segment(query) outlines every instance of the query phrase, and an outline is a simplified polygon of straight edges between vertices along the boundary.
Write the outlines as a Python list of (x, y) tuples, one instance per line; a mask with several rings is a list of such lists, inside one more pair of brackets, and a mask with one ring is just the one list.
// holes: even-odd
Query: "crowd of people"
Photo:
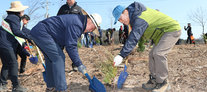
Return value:
[[(19, 73), (24, 73), (26, 63), (26, 59), (31, 56), (24, 47), (31, 45), (37, 45), (40, 49), (44, 56), (46, 67), (46, 92), (66, 92), (68, 91), (65, 74), (65, 55), (63, 51), (65, 49), (69, 56), (72, 61), (72, 67), (74, 71), (78, 71), (84, 74), (88, 73), (86, 67), (80, 58), (78, 53), (78, 49), (77, 45), (79, 40), (83, 46), (92, 48), (94, 44), (97, 44), (96, 39), (99, 40), (98, 44), (101, 45), (104, 43), (109, 44), (113, 43), (114, 37), (115, 28), (111, 28), (107, 29), (105, 34), (106, 38), (102, 43), (103, 32), (100, 26), (102, 21), (102, 17), (97, 13), (89, 14), (80, 7), (75, 0), (67, 0), (66, 4), (61, 6), (56, 16), (50, 17), (45, 19), (41, 21), (37, 24), (30, 30), (25, 27), (31, 18), (23, 12), (29, 7), (22, 5), (20, 1), (15, 1), (11, 2), (11, 7), (6, 11), (8, 15), (3, 21), (0, 30), (0, 56), (2, 64), (0, 80), (0, 91), (4, 91), (7, 90), (8, 78), (12, 83), (12, 92), (25, 92), (29, 89), (22, 87), (18, 79), (18, 72), (17, 53), (21, 58), (21, 62), (20, 69)], [(114, 8), (112, 13), (115, 19), (114, 25), (119, 21), (123, 26), (121, 24), (119, 31), (119, 41), (124, 45), (119, 54), (115, 56), (113, 66), (117, 66), (122, 63), (123, 59), (127, 57), (137, 44), (140, 39), (142, 38), (153, 41), (153, 47), (149, 54), (149, 79), (146, 83), (142, 84), (142, 88), (146, 90), (150, 90), (154, 92), (158, 92), (169, 89), (168, 74), (168, 68), (167, 55), (172, 48), (178, 40), (181, 34), (181, 28), (178, 22), (170, 17), (154, 9), (149, 8), (138, 2), (135, 2), (126, 7), (119, 5)], [(193, 40), (189, 38), (192, 36), (191, 27), (188, 23), (188, 27), (183, 28), (188, 32), (188, 38), (186, 44), (189, 40), (191, 44)], [(129, 31), (129, 26), (133, 30)], [(29, 42), (29, 44), (24, 41)]]

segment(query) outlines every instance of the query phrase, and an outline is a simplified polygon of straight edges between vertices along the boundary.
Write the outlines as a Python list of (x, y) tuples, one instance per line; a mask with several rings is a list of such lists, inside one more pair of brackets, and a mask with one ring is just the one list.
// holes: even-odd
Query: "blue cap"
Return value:
[(125, 7), (120, 5), (119, 5), (115, 7), (112, 13), (115, 19), (114, 25), (115, 24), (116, 24), (120, 17), (122, 13), (125, 9)]

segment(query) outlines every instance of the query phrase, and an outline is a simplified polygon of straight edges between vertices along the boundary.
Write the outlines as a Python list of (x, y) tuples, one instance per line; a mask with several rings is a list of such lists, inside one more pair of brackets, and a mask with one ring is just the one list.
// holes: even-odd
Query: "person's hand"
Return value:
[(114, 62), (114, 66), (117, 66), (122, 63), (123, 59), (123, 57), (119, 55), (117, 55), (116, 57), (115, 55)]
[(87, 73), (86, 72), (86, 67), (84, 65), (81, 65), (78, 67), (78, 71), (82, 73), (83, 74)]

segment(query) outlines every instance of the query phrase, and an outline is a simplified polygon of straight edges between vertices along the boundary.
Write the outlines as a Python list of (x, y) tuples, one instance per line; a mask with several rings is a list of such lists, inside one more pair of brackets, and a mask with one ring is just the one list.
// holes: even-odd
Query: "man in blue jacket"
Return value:
[(152, 49), (149, 54), (149, 62), (150, 78), (148, 82), (143, 84), (142, 87), (147, 90), (151, 90), (154, 92), (163, 92), (169, 88), (169, 83), (167, 82), (168, 72), (168, 68), (167, 55), (168, 53), (173, 47), (179, 38), (181, 34), (181, 29), (179, 23), (170, 17), (156, 10), (146, 7), (140, 3), (136, 2), (134, 2), (126, 8), (120, 5), (114, 8), (113, 13), (114, 18), (115, 16), (115, 25), (117, 21), (118, 21), (126, 25), (131, 25), (132, 29), (128, 38), (124, 46), (120, 52), (120, 54), (115, 57), (114, 60), (114, 65), (116, 66), (120, 64), (126, 56), (130, 55), (129, 54), (132, 50), (137, 44), (141, 37), (144, 39), (149, 40), (153, 40), (154, 45)]
[(65, 76), (65, 56), (62, 49), (61, 48), (65, 47), (67, 52), (73, 63), (77, 66), (79, 71), (83, 73), (83, 74), (86, 73), (86, 67), (85, 67), (80, 59), (78, 52), (77, 45), (77, 41), (80, 36), (81, 38), (81, 34), (87, 32), (91, 32), (97, 28), (100, 24), (102, 20), (100, 15), (98, 14), (84, 15), (68, 14), (64, 14), (66, 15), (61, 15), (48, 18), (40, 22), (34, 27), (32, 28), (31, 33), (31, 37), (44, 54), (46, 66), (46, 78), (47, 90), (65, 91), (67, 90), (67, 86)]

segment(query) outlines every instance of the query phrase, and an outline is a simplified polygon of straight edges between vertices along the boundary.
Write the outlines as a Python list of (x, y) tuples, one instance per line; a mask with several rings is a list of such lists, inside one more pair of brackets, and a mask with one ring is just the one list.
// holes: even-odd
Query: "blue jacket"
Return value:
[[(5, 21), (9, 23), (11, 29), (14, 35), (22, 38), (28, 39), (28, 37), (21, 31), (20, 30), (21, 26), (20, 24), (21, 18), (18, 16), (14, 14), (8, 14), (8, 15), (5, 19)], [(1, 27), (0, 30), (0, 48), (5, 48), (12, 47), (16, 50), (17, 47), (19, 43), (17, 41), (14, 37), (14, 36), (7, 32)]]
[(41, 37), (41, 35), (47, 34), (51, 35), (52, 38), (60, 47), (66, 47), (66, 50), (72, 61), (76, 66), (78, 66), (82, 65), (82, 63), (79, 56), (77, 47), (77, 43), (78, 39), (84, 31), (86, 27), (87, 21), (87, 16), (83, 15), (69, 14), (64, 15), (54, 16), (46, 19), (40, 22), (40, 23), (44, 24), (44, 28), (40, 28), (44, 30), (36, 30), (35, 27), (39, 28), (38, 27), (38, 24), (31, 30), (30, 35), (37, 38), (38, 39), (47, 41), (52, 40), (50, 39), (49, 39)]
[(139, 39), (141, 38), (148, 26), (148, 23), (144, 20), (140, 18), (136, 17), (139, 16), (140, 16), (142, 12), (146, 10), (146, 8), (143, 4), (136, 2), (133, 3), (127, 7), (127, 9), (129, 12), (130, 24), (132, 27), (132, 31), (131, 31), (129, 36), (128, 37), (126, 42), (124, 46), (120, 52), (120, 55), (123, 57), (129, 56), (128, 55), (133, 49), (137, 44)]

